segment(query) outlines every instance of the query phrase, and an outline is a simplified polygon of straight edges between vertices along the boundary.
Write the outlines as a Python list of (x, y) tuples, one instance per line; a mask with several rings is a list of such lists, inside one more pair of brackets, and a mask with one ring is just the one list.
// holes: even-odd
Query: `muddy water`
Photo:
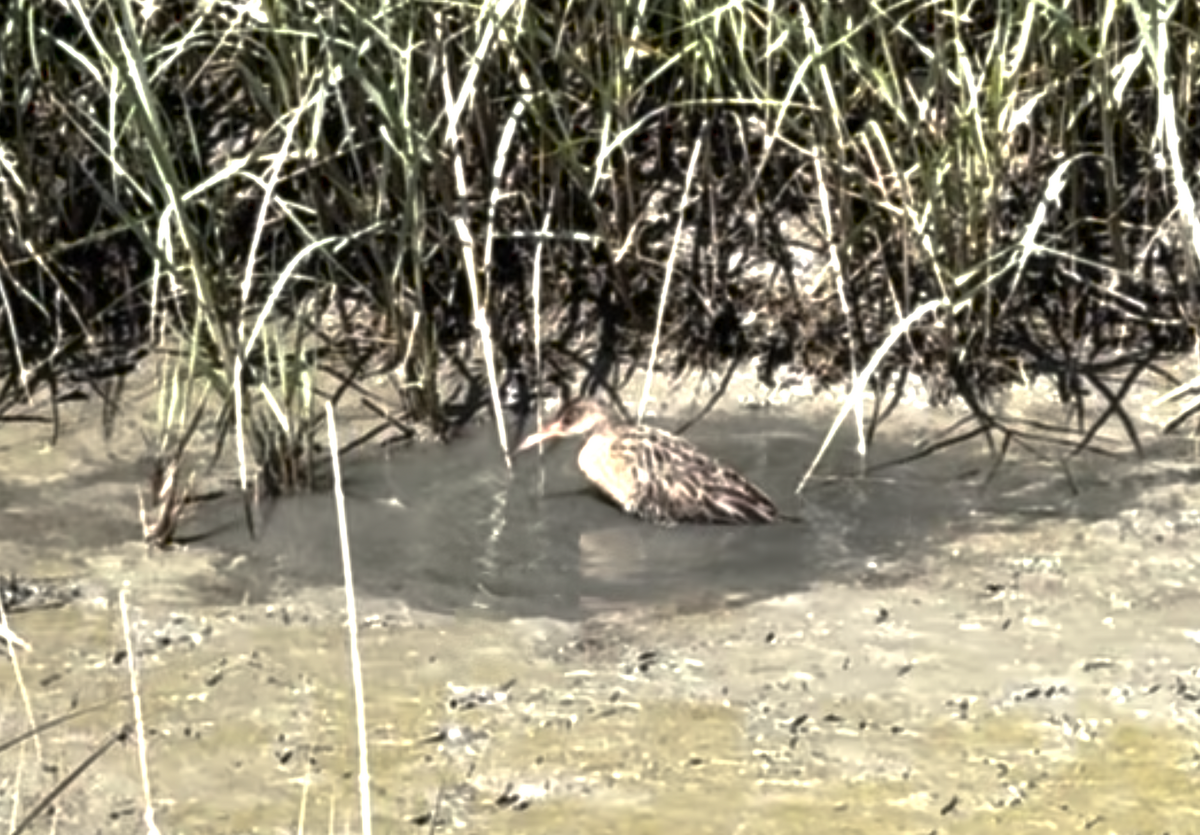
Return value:
[[(853, 485), (821, 491), (834, 508), (810, 514), (792, 495), (801, 463), (811, 459), (817, 440), (785, 419), (752, 419), (744, 416), (710, 421), (692, 435), (697, 443), (754, 476), (790, 512), (824, 520), (824, 524), (787, 524), (770, 527), (654, 527), (625, 516), (582, 480), (574, 461), (581, 443), (565, 441), (542, 456), (522, 454), (507, 471), (492, 428), (479, 426), (450, 446), (409, 449), (392, 456), (347, 462), (345, 488), (356, 578), (363, 594), (400, 599), (421, 611), (486, 613), (501, 618), (545, 616), (576, 622), (606, 611), (718, 596), (756, 600), (810, 587), (818, 579), (849, 575), (861, 568), (865, 551), (887, 551), (897, 539), (921, 536), (908, 511), (913, 500), (930, 509), (940, 500), (946, 516), (961, 502), (952, 490), (939, 489), (892, 503), (867, 527), (850, 527), (851, 504), (871, 498)], [(327, 495), (281, 502), (267, 510), (268, 525), (260, 542), (250, 542), (238, 520), (242, 508), (230, 501), (212, 545), (228, 550), (253, 553), (257, 587), (341, 587), (342, 567), (328, 556), (339, 548), (335, 510)]]
[[(692, 429), (689, 438), (752, 476), (804, 523), (763, 528), (654, 528), (624, 517), (587, 488), (574, 468), (571, 444), (517, 460), (510, 475), (486, 426), (452, 445), (365, 454), (345, 463), (347, 503), (362, 635), (374, 817), (388, 831), (428, 831), (433, 823), (470, 831), (697, 832), (1015, 832), (1052, 829), (1105, 832), (1200, 831), (1195, 742), (1200, 718), (1200, 608), (1194, 452), (1186, 442), (1155, 441), (1145, 463), (1127, 457), (1078, 459), (1069, 469), (1018, 456), (984, 489), (989, 460), (981, 443), (864, 476), (845, 436), (799, 503), (791, 493), (827, 425), (828, 407), (807, 401), (769, 410), (728, 409)], [(266, 509), (262, 537), (250, 541), (232, 498), (207, 503), (187, 522), (188, 548), (149, 555), (136, 540), (141, 421), (133, 414), (107, 444), (86, 404), (70, 404), (65, 440), (54, 450), (41, 449), (42, 426), (0, 427), (0, 568), (66, 591), (65, 606), (13, 615), (13, 628), (35, 648), (19, 659), (38, 720), (128, 692), (116, 591), (128, 588), (147, 709), (151, 792), (163, 832), (297, 831), (299, 824), (357, 832), (356, 755), (336, 520), (328, 495), (288, 500)], [(134, 749), (117, 746), (57, 803), (43, 829), (145, 832)], [(119, 701), (44, 735), (42, 749), (0, 754), (1, 815), (17, 794), (23, 810), (129, 716)], [(912, 410), (886, 426), (872, 460), (887, 460), (954, 416)], [(0, 739), (19, 732), (26, 722), (12, 674), (0, 676)]]

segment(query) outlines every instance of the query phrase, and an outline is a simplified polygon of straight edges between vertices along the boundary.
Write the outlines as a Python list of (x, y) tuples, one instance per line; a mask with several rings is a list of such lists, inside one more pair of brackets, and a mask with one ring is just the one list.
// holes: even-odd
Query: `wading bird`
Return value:
[(699, 451), (689, 442), (660, 429), (626, 424), (607, 407), (590, 398), (568, 404), (543, 431), (529, 436), (518, 448), (517, 453), (555, 437), (582, 436), (588, 438), (577, 460), (583, 474), (625, 511), (656, 524), (671, 525), (681, 522), (700, 522), (734, 524), (773, 523), (781, 518), (769, 496), (742, 475)]

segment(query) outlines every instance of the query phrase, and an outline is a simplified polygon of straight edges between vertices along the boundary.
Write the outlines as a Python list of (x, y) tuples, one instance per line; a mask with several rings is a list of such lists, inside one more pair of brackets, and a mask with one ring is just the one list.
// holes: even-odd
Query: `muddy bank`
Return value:
[[(434, 822), (468, 831), (695, 831), (1006, 832), (1053, 828), (1107, 832), (1190, 831), (1197, 813), (1194, 745), (1200, 699), (1192, 450), (1185, 443), (1155, 442), (1145, 463), (1128, 458), (1084, 460), (1065, 471), (1034, 460), (1015, 460), (983, 491), (988, 462), (981, 445), (864, 477), (845, 439), (798, 508), (807, 521), (797, 528), (659, 530), (627, 519), (583, 488), (566, 448), (507, 472), (487, 426), (449, 447), (419, 447), (347, 462), (347, 489), (358, 587), (375, 817), (387, 829), (427, 831)], [(63, 591), (58, 608), (16, 612), (12, 627), (35, 648), (19, 658), (38, 720), (128, 692), (116, 596), (123, 586), (132, 598), (147, 710), (151, 788), (163, 832), (296, 831), (298, 823), (356, 829), (356, 762), (343, 594), (328, 496), (294, 500), (272, 508), (258, 543), (239, 534), (234, 503), (202, 506), (188, 525), (205, 538), (171, 553), (147, 553), (138, 541), (137, 496), (142, 425), (130, 420), (106, 443), (84, 404), (76, 405), (60, 447), (41, 451), (38, 426), (6, 426), (0, 437), (0, 569)], [(780, 498), (787, 497), (827, 426), (828, 405), (809, 398), (769, 409), (730, 409), (701, 424), (688, 437), (740, 467)], [(42, 829), (144, 832), (135, 750), (115, 747), (60, 801)], [(23, 808), (129, 717), (119, 702), (44, 735), (40, 768), (32, 747), (0, 758), (6, 815), (15, 788)], [(952, 416), (913, 409), (885, 429), (878, 454), (895, 453)], [(25, 721), (11, 673), (0, 682), (0, 737), (18, 733)]]

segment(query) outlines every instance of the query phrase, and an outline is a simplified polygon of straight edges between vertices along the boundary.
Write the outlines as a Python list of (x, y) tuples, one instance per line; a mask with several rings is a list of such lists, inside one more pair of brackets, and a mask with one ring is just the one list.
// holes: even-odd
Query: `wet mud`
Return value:
[[(804, 523), (754, 528), (652, 527), (623, 516), (582, 483), (570, 443), (505, 465), (492, 429), (481, 425), (453, 444), (364, 453), (344, 462), (365, 682), (373, 817), (383, 831), (558, 832), (1026, 832), (1050, 830), (1127, 833), (1200, 831), (1197, 730), (1200, 720), (1200, 614), (1195, 451), (1187, 440), (1151, 440), (1146, 458), (1082, 456), (1066, 465), (1015, 456), (990, 482), (987, 447), (969, 444), (908, 465), (863, 473), (847, 432), (799, 501), (792, 494), (833, 413), (819, 397), (744, 409), (736, 396), (688, 437), (752, 477)], [(358, 831), (358, 756), (336, 518), (330, 495), (291, 498), (264, 509), (262, 536), (248, 538), (233, 493), (195, 508), (184, 527), (190, 544), (165, 553), (143, 547), (137, 518), (148, 417), (132, 408), (107, 441), (86, 403), (70, 403), (62, 443), (44, 449), (45, 426), (13, 423), (0, 428), (0, 570), (39, 593), (9, 600), (12, 629), (33, 647), (17, 656), (36, 722), (92, 705), (100, 707), (0, 755), (0, 814), (12, 820), (129, 720), (129, 675), (117, 601), (122, 588), (130, 601), (148, 737), (150, 793), (163, 832), (296, 832), (300, 827)], [(120, 742), (88, 769), (36, 824), (35, 831), (145, 832), (136, 747)], [(898, 456), (958, 415), (911, 408), (883, 428), (872, 462)], [(13, 668), (0, 676), (0, 740), (29, 727)], [(1053, 410), (1037, 392), (1018, 407)]]

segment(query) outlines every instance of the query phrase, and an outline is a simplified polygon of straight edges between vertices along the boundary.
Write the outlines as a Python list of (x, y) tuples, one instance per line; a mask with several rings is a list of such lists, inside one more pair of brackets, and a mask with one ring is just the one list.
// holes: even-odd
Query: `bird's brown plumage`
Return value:
[(689, 442), (660, 429), (625, 424), (598, 401), (587, 399), (568, 404), (547, 428), (525, 439), (518, 452), (555, 437), (579, 435), (588, 437), (579, 457), (579, 466), (585, 475), (625, 511), (655, 523), (702, 522), (733, 524), (768, 523), (777, 521), (780, 515), (769, 497), (741, 474), (701, 452)]

